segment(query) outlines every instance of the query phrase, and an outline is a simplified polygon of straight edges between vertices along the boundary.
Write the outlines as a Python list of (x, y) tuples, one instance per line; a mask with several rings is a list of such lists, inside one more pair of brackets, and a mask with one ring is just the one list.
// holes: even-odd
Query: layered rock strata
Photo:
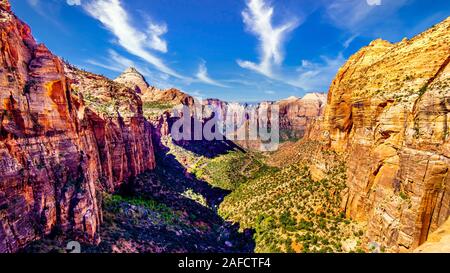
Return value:
[(410, 40), (405, 39), (396, 45), (382, 40), (376, 40), (350, 58), (339, 71), (330, 88), (323, 124), (314, 128), (321, 128), (320, 137), (334, 150), (347, 154), (348, 176), (348, 190), (343, 207), (349, 216), (360, 221), (367, 222), (367, 240), (384, 246), (387, 251), (397, 252), (410, 251), (426, 241), (430, 233), (435, 230), (446, 221), (450, 214), (450, 134), (450, 48), (448, 44), (450, 40), (450, 18)]
[[(100, 190), (111, 191), (118, 188), (122, 182), (133, 176), (155, 167), (151, 137), (151, 128), (142, 115), (142, 102), (134, 91), (122, 85), (113, 83), (102, 77), (68, 68), (42, 44), (37, 44), (31, 34), (30, 28), (12, 13), (8, 1), (0, 1), (0, 104), (0, 210), (0, 252), (14, 252), (28, 243), (58, 230), (72, 234), (78, 239), (93, 242), (99, 242), (98, 231), (102, 220)], [(126, 104), (117, 98), (127, 98)]]

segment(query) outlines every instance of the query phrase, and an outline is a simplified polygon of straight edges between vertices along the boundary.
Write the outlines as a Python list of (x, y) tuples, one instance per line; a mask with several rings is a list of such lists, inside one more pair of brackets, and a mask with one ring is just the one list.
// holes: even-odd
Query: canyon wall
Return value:
[(14, 252), (31, 241), (58, 230), (72, 234), (78, 239), (93, 242), (99, 242), (98, 230), (102, 220), (101, 209), (101, 190), (112, 191), (128, 178), (155, 167), (151, 135), (151, 125), (143, 118), (141, 98), (131, 89), (102, 77), (68, 67), (44, 46), (36, 43), (28, 26), (19, 20), (11, 11), (8, 1), (2, 0), (0, 6), (0, 170), (0, 252)]
[[(203, 110), (203, 119), (207, 120), (213, 117), (213, 111), (218, 114), (219, 120), (225, 121), (229, 113), (241, 113), (244, 117), (247, 108), (257, 108), (263, 106), (267, 106), (278, 105), (280, 113), (279, 117), (280, 136), (282, 140), (290, 140), (302, 138), (306, 132), (308, 125), (323, 115), (327, 99), (326, 94), (320, 93), (308, 93), (303, 98), (293, 97), (275, 102), (263, 102), (255, 105), (251, 105), (243, 103), (233, 103), (227, 102), (217, 99), (208, 99), (196, 102), (198, 109), (194, 109), (195, 99), (182, 91), (172, 88), (173, 89), (162, 90), (148, 84), (144, 76), (133, 67), (127, 69), (114, 81), (123, 84), (136, 91), (142, 99), (144, 106), (144, 116), (150, 120), (154, 126), (166, 136), (169, 132), (169, 127), (167, 121), (171, 116), (172, 110), (182, 105), (190, 106), (191, 114), (198, 110)], [(258, 139), (250, 141), (235, 141), (241, 146), (245, 148), (258, 149), (261, 143)], [(236, 130), (236, 134), (242, 130), (246, 130), (247, 122), (242, 120)]]
[(326, 104), (326, 94), (320, 93), (308, 93), (302, 98), (293, 97), (276, 102), (280, 110), (280, 127), (282, 139), (297, 138), (302, 138), (305, 134), (309, 124), (319, 117), (323, 115)]
[(410, 251), (426, 241), (429, 234), (445, 222), (450, 214), (450, 179), (449, 175), (450, 159), (450, 46), (450, 18), (410, 40), (405, 39), (396, 45), (382, 40), (376, 40), (353, 56), (349, 60), (339, 71), (331, 86), (323, 123), (310, 130), (319, 128), (323, 132), (317, 133), (333, 149), (347, 154), (348, 170), (348, 190), (345, 196), (343, 206), (349, 216), (357, 220), (367, 222), (367, 240), (385, 246), (387, 251), (398, 252)]
[[(323, 115), (326, 104), (326, 94), (320, 93), (308, 93), (303, 98), (293, 97), (274, 102), (263, 102), (256, 105), (252, 105), (224, 102), (217, 99), (208, 99), (202, 102), (204, 106), (208, 105), (212, 107), (212, 109), (219, 109), (218, 113), (221, 113), (221, 119), (225, 121), (228, 111), (232, 111), (238, 113), (244, 113), (247, 107), (252, 108), (266, 107), (270, 110), (274, 105), (278, 106), (279, 112), (279, 118), (280, 140), (289, 140), (302, 138), (304, 135), (310, 133), (307, 131), (311, 123), (314, 123)], [(246, 148), (253, 147), (251, 148), (259, 147), (259, 141), (240, 141), (239, 144)]]
[(429, 235), (427, 241), (423, 244), (414, 250), (414, 253), (446, 253), (446, 254), (450, 253), (450, 219), (449, 219), (435, 231)]

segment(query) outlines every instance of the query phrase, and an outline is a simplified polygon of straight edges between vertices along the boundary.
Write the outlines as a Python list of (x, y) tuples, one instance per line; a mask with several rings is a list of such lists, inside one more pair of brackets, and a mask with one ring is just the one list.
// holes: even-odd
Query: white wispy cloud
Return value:
[(256, 63), (249, 61), (238, 60), (237, 62), (241, 67), (255, 71), (269, 77), (273, 77), (273, 67), (281, 64), (284, 60), (283, 51), (283, 45), (286, 39), (287, 35), (299, 25), (298, 20), (294, 19), (289, 20), (285, 23), (278, 26), (274, 26), (273, 23), (274, 7), (264, 0), (247, 0), (247, 7), (242, 13), (244, 22), (248, 30), (257, 37), (260, 43), (259, 48), (260, 62)]
[(202, 61), (199, 65), (198, 71), (196, 75), (197, 79), (202, 82), (207, 84), (225, 88), (227, 88), (229, 87), (209, 77), (208, 72), (205, 61)]
[(354, 32), (354, 33), (368, 28), (376, 27), (379, 23), (390, 19), (391, 16), (403, 6), (408, 3), (408, 0), (335, 0), (333, 1), (323, 0), (325, 7), (327, 18), (330, 19), (333, 24), (341, 28)]
[(81, 5), (81, 0), (67, 0), (67, 2), (66, 0), (67, 4), (72, 5)]
[(193, 91), (190, 90), (185, 92), (189, 93), (188, 94), (194, 97), (200, 101), (201, 101), (203, 100), (201, 99), (206, 97), (204, 93), (201, 91), (197, 90), (193, 90)]
[(124, 72), (127, 68), (132, 67), (136, 68), (146, 79), (149, 84), (158, 88), (165, 89), (173, 87), (173, 83), (168, 83), (169, 77), (167, 74), (161, 72), (149, 70), (147, 66), (143, 65), (121, 55), (114, 50), (110, 49), (107, 57), (99, 59), (100, 60), (89, 59), (85, 61), (87, 64), (102, 68), (111, 71), (120, 73)]
[(150, 22), (149, 25), (148, 34), (150, 42), (150, 47), (161, 52), (167, 53), (168, 49), (167, 46), (167, 42), (161, 38), (161, 36), (168, 32), (167, 25), (164, 24), (162, 25), (155, 24)]
[[(335, 57), (328, 57), (322, 56), (320, 61), (313, 62), (305, 60), (294, 72), (292, 68), (280, 66), (284, 60), (283, 49), (288, 34), (294, 30), (299, 24), (298, 19), (291, 19), (280, 25), (274, 25), (274, 7), (269, 0), (247, 0), (247, 5), (242, 14), (246, 28), (259, 39), (260, 63), (238, 60), (240, 66), (257, 72), (272, 80), (308, 91), (324, 91), (329, 85), (339, 69), (347, 61), (341, 52)], [(375, 28), (378, 32), (386, 30), (386, 22), (393, 19), (388, 17), (394, 14), (403, 6), (407, 4), (409, 0), (317, 0), (318, 5), (325, 9), (325, 17), (335, 26), (344, 30), (348, 31), (349, 36), (342, 44), (343, 49), (347, 49), (356, 38), (369, 30), (375, 36)]]
[(68, 5), (81, 5), (88, 14), (102, 23), (104, 27), (110, 31), (117, 38), (117, 43), (130, 53), (146, 61), (160, 71), (171, 76), (181, 79), (187, 79), (166, 65), (163, 60), (155, 55), (152, 50), (163, 52), (167, 52), (167, 42), (160, 37), (167, 32), (167, 26), (150, 23), (147, 32), (143, 32), (133, 26), (129, 15), (122, 5), (121, 0), (92, 0), (88, 1), (74, 0), (67, 0)]
[(374, 5), (378, 6), (382, 4), (382, 0), (366, 0), (367, 4), (371, 6), (375, 6)]
[(38, 6), (39, 4), (39, 0), (27, 0), (27, 1), (29, 4), (30, 5), (34, 7)]
[(324, 91), (324, 88), (328, 87), (337, 73), (340, 67), (344, 64), (346, 60), (341, 52), (340, 54), (334, 58), (331, 58), (323, 56), (321, 57), (322, 61), (320, 62), (312, 62), (303, 60), (301, 66), (297, 68), (297, 75), (294, 79), (288, 80), (288, 83), (292, 85), (303, 89), (307, 91)]
[(343, 46), (346, 49), (350, 46), (355, 39), (360, 35), (358, 34), (354, 34), (344, 41)]
[[(141, 58), (152, 65), (164, 75), (169, 75), (181, 79), (187, 84), (197, 81), (216, 86), (226, 88), (227, 86), (211, 78), (208, 74), (205, 62), (202, 62), (194, 79), (180, 75), (165, 64), (162, 59), (158, 58), (151, 50), (166, 53), (168, 52), (167, 41), (161, 37), (169, 30), (166, 24), (156, 24), (147, 18), (147, 30), (143, 32), (133, 26), (129, 15), (122, 5), (120, 0), (66, 0), (67, 4), (72, 5), (81, 5), (88, 14), (99, 21), (110, 31), (114, 34), (117, 39), (117, 43), (131, 54)], [(137, 66), (134, 62), (119, 55), (114, 51), (109, 51), (109, 57), (120, 65), (115, 64), (109, 61), (105, 62), (101, 62), (94, 60), (87, 60), (89, 64), (93, 65), (117, 72), (121, 72), (127, 67), (134, 66), (146, 76), (144, 73), (151, 75), (145, 67)], [(162, 85), (166, 86), (168, 84), (164, 83)]]
[(112, 71), (121, 73), (122, 72), (129, 67), (136, 67), (136, 66), (135, 62), (131, 61), (131, 60), (122, 56), (115, 51), (110, 49), (109, 51), (108, 49), (108, 57), (106, 58), (102, 58), (101, 60), (97, 60), (91, 59), (86, 60), (86, 63), (99, 67)]

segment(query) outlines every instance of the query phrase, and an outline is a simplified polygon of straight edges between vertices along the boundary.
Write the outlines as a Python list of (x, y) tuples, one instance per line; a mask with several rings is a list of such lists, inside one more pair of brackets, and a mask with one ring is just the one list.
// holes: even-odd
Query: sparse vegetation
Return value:
[(198, 178), (206, 181), (216, 187), (228, 190), (235, 190), (240, 185), (265, 173), (271, 172), (275, 170), (275, 168), (269, 167), (262, 162), (261, 156), (253, 152), (246, 153), (240, 152), (232, 151), (228, 153), (212, 159), (203, 158), (191, 167), (190, 172), (194, 174)]
[(137, 206), (143, 207), (152, 211), (159, 212), (164, 221), (168, 223), (173, 223), (177, 217), (173, 210), (165, 205), (156, 201), (151, 199), (137, 198), (131, 198), (123, 197), (119, 195), (111, 195), (105, 194), (103, 198), (104, 202), (104, 206), (109, 210), (115, 212), (119, 212), (121, 209), (121, 205), (124, 203), (132, 205)]
[(424, 95), (428, 88), (428, 85), (427, 84), (425, 85), (420, 89), (418, 93), (420, 97)]
[[(341, 198), (340, 192), (345, 188), (345, 167), (342, 162), (331, 162), (325, 178), (319, 181), (313, 181), (309, 168), (303, 163), (296, 163), (286, 166), (279, 170), (267, 173), (240, 185), (236, 190), (227, 197), (220, 207), (219, 213), (226, 219), (240, 223), (241, 228), (254, 228), (256, 232), (254, 237), (256, 242), (256, 252), (341, 252), (353, 250), (349, 243), (357, 241), (363, 234), (361, 228), (355, 223), (345, 217), (340, 208)], [(336, 159), (334, 154), (324, 152), (324, 156)]]
[(404, 200), (409, 200), (409, 196), (404, 192), (402, 190), (399, 194), (400, 198)]
[(206, 201), (205, 197), (200, 194), (199, 194), (195, 192), (191, 189), (188, 189), (181, 195), (188, 198), (206, 207), (208, 207), (207, 201)]
[(166, 110), (170, 110), (174, 105), (167, 103), (161, 102), (157, 102), (157, 101), (155, 102), (144, 102), (143, 107), (144, 111), (149, 109)]

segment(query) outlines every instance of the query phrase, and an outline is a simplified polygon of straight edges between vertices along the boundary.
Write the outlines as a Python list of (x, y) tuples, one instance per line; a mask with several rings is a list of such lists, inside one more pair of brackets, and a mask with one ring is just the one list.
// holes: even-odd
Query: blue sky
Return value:
[(30, 25), (37, 40), (44, 43), (56, 54), (81, 68), (113, 78), (117, 77), (127, 66), (135, 66), (145, 75), (149, 83), (160, 88), (176, 87), (195, 96), (219, 98), (230, 101), (247, 101), (276, 100), (292, 96), (302, 96), (307, 92), (315, 91), (326, 92), (339, 67), (354, 53), (374, 39), (381, 38), (397, 43), (404, 37), (410, 38), (450, 16), (450, 2), (446, 0), (434, 0), (432, 4), (427, 0), (215, 0), (10, 0), (16, 14)]

